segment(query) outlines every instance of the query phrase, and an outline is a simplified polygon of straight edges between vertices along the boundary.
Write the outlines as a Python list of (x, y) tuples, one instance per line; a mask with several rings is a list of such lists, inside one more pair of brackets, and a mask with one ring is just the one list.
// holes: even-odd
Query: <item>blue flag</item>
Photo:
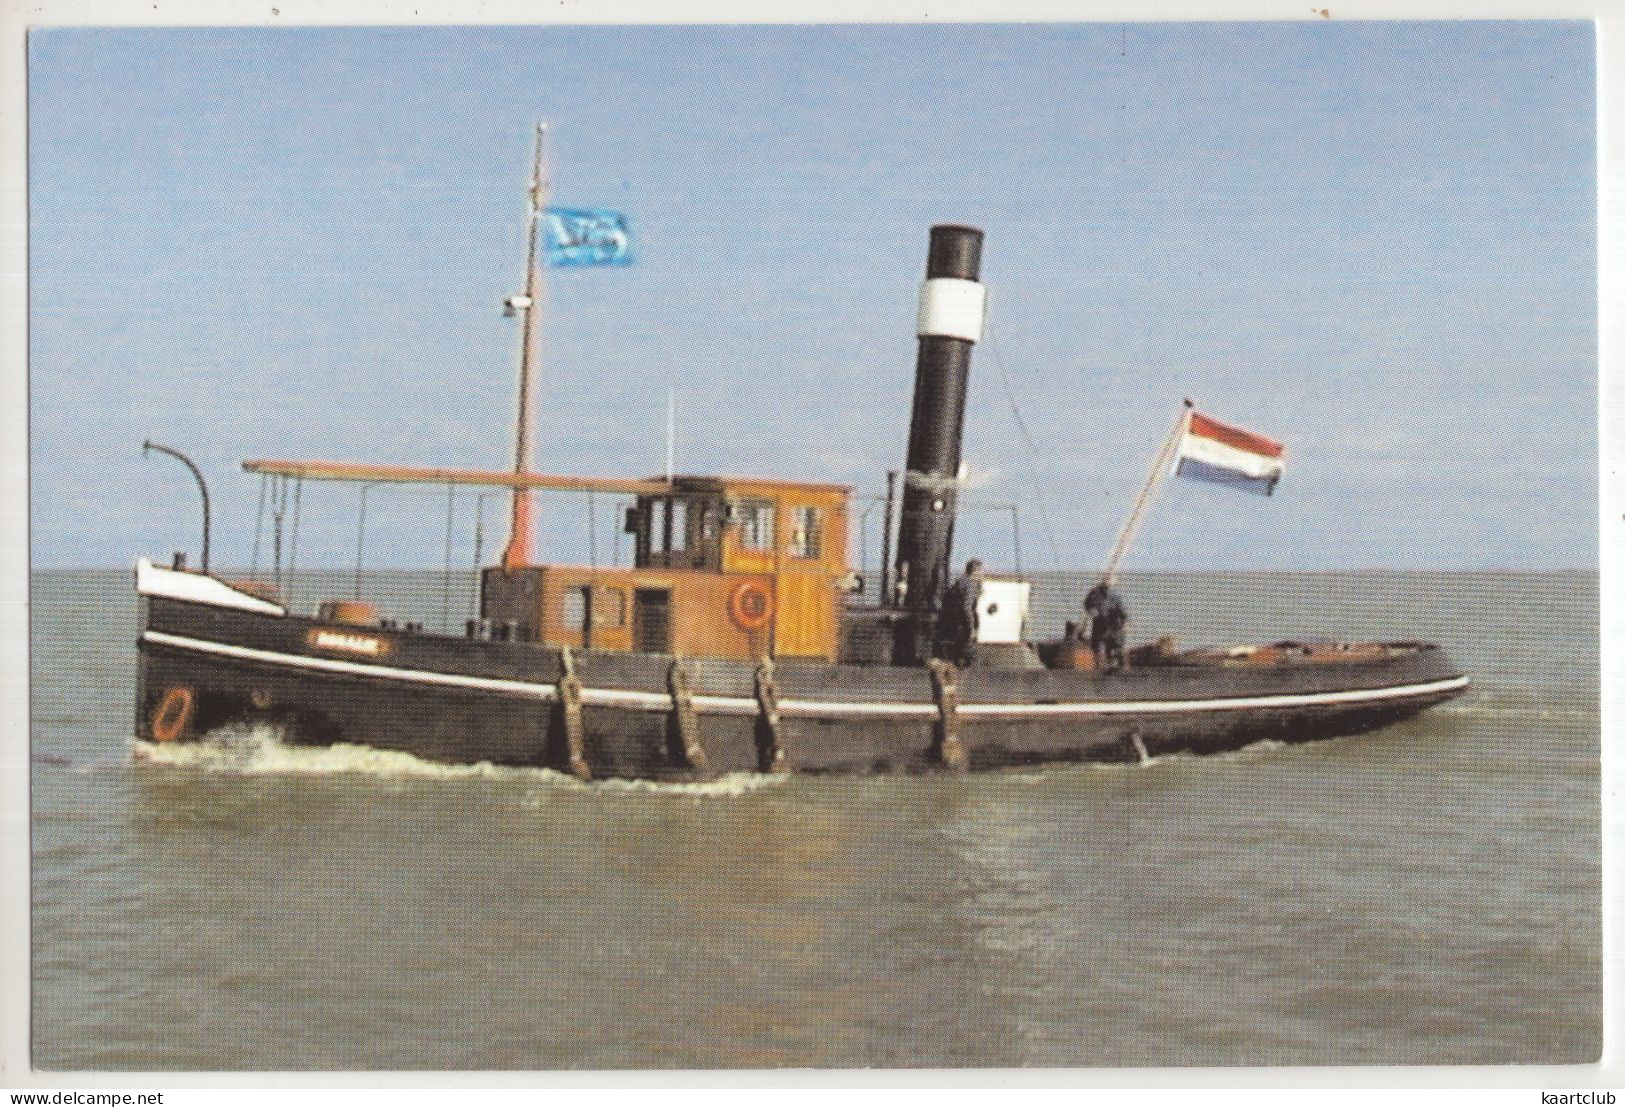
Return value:
[(625, 265), (633, 262), (625, 214), (606, 210), (565, 209), (549, 207), (545, 210), (546, 234), (545, 252), (547, 264), (553, 266)]

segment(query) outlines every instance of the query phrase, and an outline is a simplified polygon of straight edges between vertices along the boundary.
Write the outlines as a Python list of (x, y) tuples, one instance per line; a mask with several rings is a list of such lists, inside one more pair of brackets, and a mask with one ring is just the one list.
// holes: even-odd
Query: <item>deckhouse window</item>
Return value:
[(792, 511), (792, 531), (790, 543), (790, 555), (797, 558), (814, 559), (821, 557), (822, 511), (818, 508), (809, 506), (795, 506)]
[(624, 590), (618, 587), (601, 586), (594, 587), (590, 595), (590, 615), (591, 625), (596, 628), (620, 628), (626, 626), (626, 595)]
[(561, 623), (565, 630), (579, 633), (589, 629), (618, 628), (626, 626), (626, 596), (623, 588), (608, 586), (580, 585), (567, 587), (561, 594)]
[(775, 504), (768, 500), (743, 500), (738, 504), (737, 513), (739, 524), (739, 540), (742, 546), (757, 549), (773, 549), (775, 537)]
[(588, 590), (585, 586), (567, 588), (562, 595), (562, 623), (565, 630), (579, 632), (585, 629), (587, 624)]

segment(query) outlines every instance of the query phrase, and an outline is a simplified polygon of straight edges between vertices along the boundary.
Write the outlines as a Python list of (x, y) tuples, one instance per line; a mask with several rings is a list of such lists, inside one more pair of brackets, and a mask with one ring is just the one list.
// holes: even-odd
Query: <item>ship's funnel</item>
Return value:
[(926, 277), (920, 295), (917, 362), (896, 559), (899, 602), (910, 614), (907, 632), (897, 636), (897, 661), (916, 662), (929, 655), (936, 620), (950, 576), (967, 385), (972, 346), (981, 338), (985, 312), (985, 291), (978, 281), (983, 231), (966, 226), (941, 225), (931, 228)]

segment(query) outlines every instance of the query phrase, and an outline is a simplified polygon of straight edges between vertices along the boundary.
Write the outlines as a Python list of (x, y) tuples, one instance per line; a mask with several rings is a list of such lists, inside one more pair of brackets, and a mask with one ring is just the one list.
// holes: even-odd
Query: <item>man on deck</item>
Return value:
[(961, 666), (968, 664), (973, 658), (975, 636), (979, 621), (978, 604), (982, 589), (983, 563), (978, 559), (971, 559), (966, 565), (964, 574), (956, 578), (946, 591), (937, 628), (936, 655)]
[(1125, 632), (1128, 616), (1124, 603), (1107, 580), (1102, 580), (1085, 596), (1084, 609), (1091, 619), (1090, 640), (1096, 669), (1120, 669), (1125, 667)]

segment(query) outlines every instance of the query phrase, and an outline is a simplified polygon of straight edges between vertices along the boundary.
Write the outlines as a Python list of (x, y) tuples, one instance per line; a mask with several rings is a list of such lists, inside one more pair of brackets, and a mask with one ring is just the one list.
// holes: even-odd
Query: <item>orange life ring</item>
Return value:
[(773, 615), (773, 604), (771, 595), (762, 582), (748, 578), (735, 586), (728, 600), (728, 612), (732, 620), (743, 630), (754, 631), (765, 627)]
[(170, 687), (165, 693), (153, 712), (150, 721), (151, 732), (155, 741), (162, 743), (176, 740), (184, 733), (192, 717), (194, 706), (194, 695), (189, 689), (182, 687)]

